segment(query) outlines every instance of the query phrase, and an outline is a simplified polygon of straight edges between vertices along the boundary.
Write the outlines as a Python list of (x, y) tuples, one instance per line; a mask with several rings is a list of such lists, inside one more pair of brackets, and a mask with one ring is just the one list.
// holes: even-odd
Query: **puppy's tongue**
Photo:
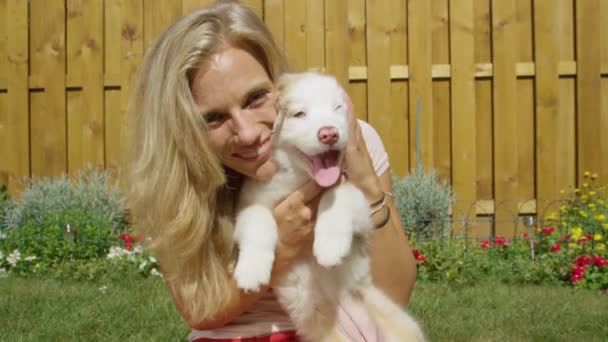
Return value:
[(327, 187), (331, 186), (337, 182), (340, 177), (341, 172), (338, 163), (338, 159), (339, 155), (338, 151), (330, 151), (317, 155), (311, 157), (312, 163), (312, 173), (315, 180), (321, 187)]

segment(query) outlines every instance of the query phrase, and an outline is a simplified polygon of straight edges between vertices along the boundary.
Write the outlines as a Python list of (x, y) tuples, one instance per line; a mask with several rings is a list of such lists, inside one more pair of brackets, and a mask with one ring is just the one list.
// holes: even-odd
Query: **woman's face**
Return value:
[(269, 158), (270, 150), (271, 132), (276, 115), (274, 86), (263, 66), (247, 51), (231, 47), (227, 47), (209, 57), (195, 73), (191, 89), (194, 100), (208, 126), (208, 138), (212, 147), (224, 165), (246, 176), (258, 179), (268, 179), (276, 170), (276, 164)]

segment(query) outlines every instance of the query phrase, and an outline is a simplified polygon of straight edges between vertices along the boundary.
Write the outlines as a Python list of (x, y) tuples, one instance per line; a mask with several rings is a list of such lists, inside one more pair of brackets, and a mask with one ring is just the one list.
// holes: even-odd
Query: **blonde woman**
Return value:
[[(316, 200), (322, 190), (312, 181), (274, 207), (274, 215), (279, 227), (279, 238), (270, 286), (255, 293), (239, 291), (231, 274), (236, 256), (232, 238), (235, 200), (242, 177), (271, 178), (276, 167), (269, 155), (271, 129), (276, 115), (274, 82), (288, 69), (265, 24), (250, 10), (234, 1), (222, 1), (181, 18), (166, 30), (148, 51), (135, 84), (129, 111), (129, 201), (133, 216), (156, 255), (169, 290), (179, 311), (193, 330), (188, 339), (195, 341), (297, 341), (293, 327), (273, 296), (272, 285), (286, 272), (297, 258), (310, 253)], [(373, 222), (382, 227), (373, 233), (371, 250), (373, 282), (396, 302), (405, 305), (409, 298), (415, 278), (415, 262), (390, 196), (386, 207), (372, 215)], [(387, 157), (377, 133), (367, 124), (352, 120), (352, 141), (345, 155), (346, 177), (364, 192), (370, 203), (376, 203), (391, 187)]]

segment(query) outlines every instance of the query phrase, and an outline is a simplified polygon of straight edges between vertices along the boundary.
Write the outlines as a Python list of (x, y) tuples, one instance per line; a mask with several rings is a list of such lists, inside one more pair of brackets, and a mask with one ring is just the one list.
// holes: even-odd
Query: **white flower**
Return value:
[(157, 259), (155, 257), (151, 256), (149, 258), (150, 262), (155, 263), (157, 263)]
[(32, 261), (37, 259), (37, 257), (35, 256), (27, 256), (29, 257), (25, 257), (24, 260), (27, 261)]
[(7, 258), (7, 262), (13, 266), (15, 266), (20, 259), (21, 259), (21, 255), (19, 251), (16, 248)]
[(100, 287), (99, 289), (102, 294), (106, 294), (108, 287), (104, 285), (105, 286)]
[(143, 252), (143, 248), (141, 244), (137, 244), (134, 248), (134, 252), (140, 254), (144, 253)]
[(162, 274), (157, 270), (156, 269), (152, 269), (150, 273), (152, 274), (150, 275), (157, 276), (158, 276), (162, 278)]
[(129, 256), (132, 254), (131, 252), (127, 250), (116, 246), (112, 246), (107, 256), (110, 259), (119, 258), (123, 256)]
[(146, 264), (147, 266), (147, 261), (144, 261), (140, 264), (139, 269), (140, 271), (144, 271)]

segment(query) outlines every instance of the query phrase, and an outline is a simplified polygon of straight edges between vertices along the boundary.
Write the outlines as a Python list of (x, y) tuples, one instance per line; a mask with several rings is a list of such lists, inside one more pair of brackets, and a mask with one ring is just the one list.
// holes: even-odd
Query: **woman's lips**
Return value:
[(266, 159), (270, 153), (271, 147), (271, 142), (269, 138), (265, 142), (254, 149), (248, 149), (232, 155), (234, 157), (246, 161), (250, 161), (252, 162)]

